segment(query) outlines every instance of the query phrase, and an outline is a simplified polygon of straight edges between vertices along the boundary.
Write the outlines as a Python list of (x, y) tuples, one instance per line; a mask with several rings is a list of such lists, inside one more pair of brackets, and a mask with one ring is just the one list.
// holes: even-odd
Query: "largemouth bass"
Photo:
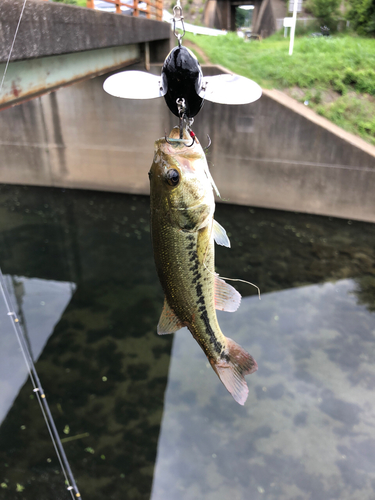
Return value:
[[(192, 147), (188, 147), (185, 141), (178, 140), (179, 132), (177, 127), (171, 131), (169, 143), (164, 139), (156, 140), (154, 159), (149, 173), (150, 181), (151, 211), (151, 230), (155, 262), (159, 278), (165, 294), (164, 306), (157, 329), (158, 335), (173, 333), (184, 326), (188, 328), (206, 355), (212, 367), (226, 388), (237, 402), (243, 406), (248, 396), (248, 388), (244, 376), (257, 370), (257, 365), (254, 359), (240, 346), (221, 332), (217, 319), (216, 309), (233, 312), (239, 307), (241, 296), (234, 288), (218, 277), (214, 269), (214, 241), (222, 245), (230, 246), (229, 240), (224, 229), (213, 218), (215, 207), (213, 189), (214, 183), (209, 172), (205, 154), (197, 139)], [(185, 131), (185, 138), (191, 140)]]

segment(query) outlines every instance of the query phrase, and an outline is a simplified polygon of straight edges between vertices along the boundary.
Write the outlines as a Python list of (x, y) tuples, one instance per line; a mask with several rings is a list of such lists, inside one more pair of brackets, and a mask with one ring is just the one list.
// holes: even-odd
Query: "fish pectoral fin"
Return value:
[(230, 241), (224, 228), (215, 220), (213, 220), (213, 234), (215, 242), (219, 245), (224, 246), (230, 248), (231, 246)]
[(178, 318), (170, 307), (166, 299), (164, 299), (164, 304), (160, 319), (157, 328), (157, 334), (161, 335), (173, 333), (175, 332), (184, 326)]
[(209, 359), (212, 367), (226, 388), (238, 404), (244, 405), (248, 395), (248, 387), (244, 376), (255, 372), (258, 368), (257, 364), (253, 357), (238, 344), (229, 338), (226, 338), (227, 345), (222, 357), (219, 360)]
[(218, 277), (218, 275), (215, 275), (214, 291), (215, 305), (215, 309), (229, 312), (233, 312), (237, 310), (240, 304), (241, 300), (241, 295), (235, 288), (228, 284), (223, 280)]

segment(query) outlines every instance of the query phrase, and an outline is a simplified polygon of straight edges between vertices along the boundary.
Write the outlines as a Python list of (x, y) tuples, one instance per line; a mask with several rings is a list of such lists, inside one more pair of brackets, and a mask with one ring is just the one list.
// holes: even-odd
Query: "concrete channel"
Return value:
[[(375, 147), (334, 125), (279, 91), (265, 91), (258, 102), (244, 106), (228, 106), (206, 102), (194, 125), (194, 130), (204, 145), (208, 133), (213, 143), (208, 154), (208, 162), (224, 202), (342, 217), (375, 222)], [(148, 194), (149, 190), (147, 173), (152, 161), (154, 141), (177, 124), (177, 120), (168, 110), (162, 98), (144, 101), (135, 101), (111, 97), (101, 89), (105, 76), (99, 76), (58, 90), (0, 112), (0, 182), (5, 183), (116, 191), (129, 193)], [(203, 66), (204, 75), (219, 74), (224, 69), (212, 66)], [(152, 65), (152, 72), (160, 75), (160, 65)]]

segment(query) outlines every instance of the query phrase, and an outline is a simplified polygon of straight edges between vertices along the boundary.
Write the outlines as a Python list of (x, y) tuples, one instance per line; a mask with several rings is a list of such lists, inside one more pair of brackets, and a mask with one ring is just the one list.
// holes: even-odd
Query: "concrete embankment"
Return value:
[[(208, 157), (211, 170), (225, 202), (357, 219), (375, 222), (375, 148), (357, 137), (344, 131), (278, 91), (266, 91), (258, 102), (244, 106), (226, 106), (206, 102), (193, 127), (201, 142), (206, 145), (206, 134), (210, 135), (212, 142)], [(149, 192), (147, 173), (152, 162), (154, 141), (177, 124), (177, 120), (168, 110), (163, 99), (132, 101), (111, 97), (102, 90), (104, 75), (56, 91), (0, 112), (0, 182), (9, 183), (94, 189), (144, 194)], [(219, 67), (202, 67), (205, 75), (221, 73)], [(154, 74), (160, 74), (160, 65), (152, 68)]]

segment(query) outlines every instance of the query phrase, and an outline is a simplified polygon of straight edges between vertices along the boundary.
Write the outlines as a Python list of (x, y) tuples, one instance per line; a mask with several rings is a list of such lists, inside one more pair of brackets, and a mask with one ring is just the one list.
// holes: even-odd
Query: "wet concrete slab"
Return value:
[(357, 283), (351, 278), (334, 282), (297, 288), (263, 295), (261, 302), (255, 297), (245, 297), (239, 310), (233, 314), (219, 313), (219, 322), (224, 333), (239, 343), (255, 357), (259, 366), (258, 372), (247, 377), (250, 393), (244, 408), (236, 404), (214, 373), (199, 347), (186, 329), (175, 334), (151, 500), (160, 500), (165, 498), (221, 500), (231, 499), (272, 500), (320, 500), (324, 499), (371, 500), (375, 494), (375, 405), (373, 394), (375, 383), (375, 314), (357, 303)]

